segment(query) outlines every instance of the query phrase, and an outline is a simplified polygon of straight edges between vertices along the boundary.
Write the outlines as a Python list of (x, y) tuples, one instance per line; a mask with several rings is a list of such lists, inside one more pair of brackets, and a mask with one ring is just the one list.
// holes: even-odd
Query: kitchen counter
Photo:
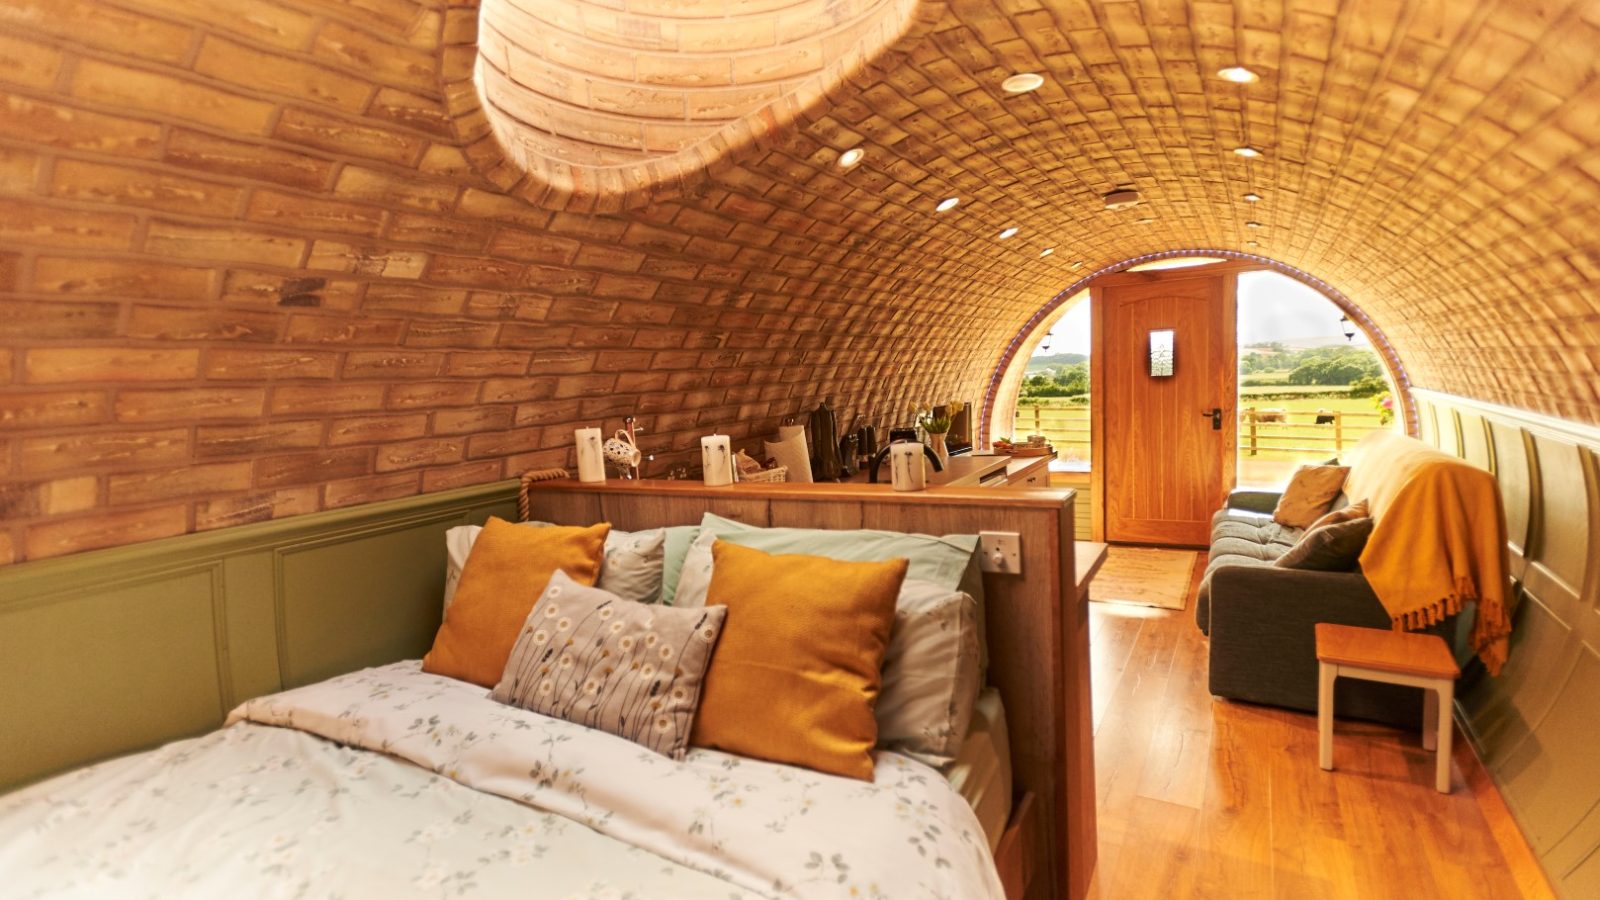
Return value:
[[(1054, 456), (1017, 457), (985, 454), (962, 454), (951, 457), (944, 470), (940, 472), (929, 471), (929, 487), (974, 487), (981, 486), (1048, 487), (1048, 463)], [(868, 484), (869, 474), (864, 470), (843, 481), (846, 483)], [(888, 483), (888, 466), (886, 461), (879, 473), (880, 483)]]
[[(997, 473), (1004, 474), (1009, 457), (963, 454), (950, 457), (943, 471), (935, 472), (929, 466), (928, 479), (929, 486), (967, 487), (980, 486), (984, 481), (996, 479)], [(861, 484), (869, 483), (869, 472), (865, 468), (852, 477), (844, 479), (844, 483)], [(889, 467), (886, 459), (879, 471), (879, 483), (889, 483)]]

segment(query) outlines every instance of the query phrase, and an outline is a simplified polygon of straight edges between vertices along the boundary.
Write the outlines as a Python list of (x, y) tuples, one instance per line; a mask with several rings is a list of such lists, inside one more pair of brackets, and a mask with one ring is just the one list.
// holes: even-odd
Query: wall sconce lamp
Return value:
[(1355, 325), (1347, 315), (1341, 315), (1340, 319), (1340, 323), (1343, 335), (1346, 337), (1347, 341), (1352, 341), (1356, 331)]
[(1175, 359), (1174, 330), (1170, 329), (1152, 330), (1149, 334), (1150, 349), (1149, 354), (1150, 377), (1173, 377), (1175, 368)]

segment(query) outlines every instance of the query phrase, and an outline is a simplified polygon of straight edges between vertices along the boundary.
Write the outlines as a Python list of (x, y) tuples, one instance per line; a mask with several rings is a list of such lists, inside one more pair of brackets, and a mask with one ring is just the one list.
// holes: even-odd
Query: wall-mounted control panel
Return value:
[(1020, 549), (1020, 534), (1012, 532), (979, 532), (979, 553), (981, 570), (985, 572), (1021, 575), (1022, 571), (1022, 561)]

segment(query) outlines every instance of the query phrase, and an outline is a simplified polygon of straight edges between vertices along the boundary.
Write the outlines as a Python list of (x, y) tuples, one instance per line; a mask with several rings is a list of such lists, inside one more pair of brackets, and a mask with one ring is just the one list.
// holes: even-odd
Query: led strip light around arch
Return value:
[(985, 392), (978, 438), (980, 444), (989, 439), (990, 417), (999, 389), (1021, 346), (1049, 315), (1099, 277), (1121, 271), (1129, 267), (1153, 261), (1178, 257), (1204, 257), (1252, 263), (1295, 279), (1319, 291), (1345, 314), (1367, 337), (1387, 368), (1400, 402), (1402, 418), (1407, 434), (1417, 435), (1417, 414), (1408, 375), (1397, 353), (1375, 322), (1339, 290), (1321, 279), (1291, 265), (1256, 254), (1229, 250), (1189, 248), (1148, 253), (1103, 266), (1081, 277), (1055, 295), (1024, 323), (1006, 347)]

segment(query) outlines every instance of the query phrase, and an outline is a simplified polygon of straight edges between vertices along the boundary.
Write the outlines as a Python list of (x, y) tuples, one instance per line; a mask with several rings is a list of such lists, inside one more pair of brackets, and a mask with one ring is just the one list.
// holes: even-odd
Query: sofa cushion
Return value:
[(1347, 521), (1331, 523), (1308, 531), (1302, 540), (1274, 561), (1276, 567), (1323, 571), (1353, 571), (1373, 529), (1373, 521), (1367, 517), (1358, 517)]
[(1264, 561), (1270, 563), (1289, 550), (1289, 546), (1270, 542), (1264, 542), (1253, 538), (1233, 537), (1215, 538), (1210, 547), (1208, 562), (1226, 558), (1247, 558), (1254, 561)]

